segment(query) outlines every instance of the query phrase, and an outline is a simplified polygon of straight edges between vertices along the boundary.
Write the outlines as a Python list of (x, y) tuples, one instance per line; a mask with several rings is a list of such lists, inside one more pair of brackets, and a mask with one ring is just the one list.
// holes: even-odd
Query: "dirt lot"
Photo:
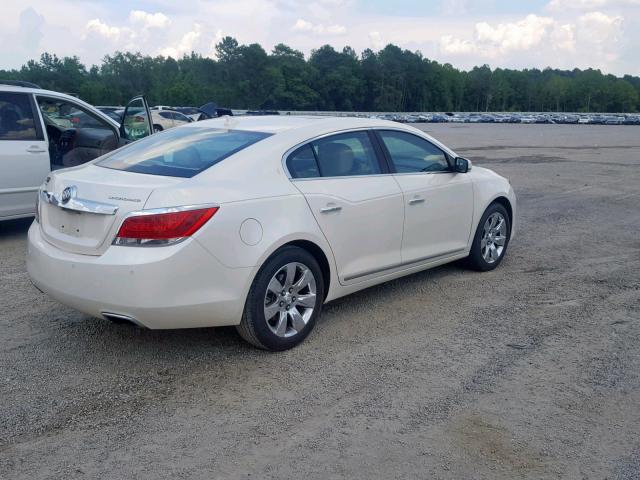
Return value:
[(29, 284), (24, 264), (27, 221), (0, 224), (0, 478), (195, 478), (303, 478), (307, 480), (334, 478), (537, 478), (640, 478), (640, 128), (607, 126), (499, 125), (428, 125), (424, 128), (469, 158), (510, 178), (519, 196), (518, 233), (501, 268), (482, 275), (453, 264), (376, 287), (329, 304), (315, 331), (301, 347), (278, 355), (251, 349), (239, 339), (233, 328), (152, 332), (89, 318), (48, 299)]

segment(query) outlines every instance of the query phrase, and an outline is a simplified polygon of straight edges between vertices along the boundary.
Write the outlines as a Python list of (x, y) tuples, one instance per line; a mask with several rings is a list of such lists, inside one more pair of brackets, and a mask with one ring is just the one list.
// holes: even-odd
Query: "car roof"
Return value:
[(397, 123), (385, 120), (366, 118), (328, 116), (261, 115), (260, 115), (254, 116), (227, 116), (191, 123), (190, 128), (207, 126), (213, 128), (219, 128), (261, 132), (273, 134), (310, 127), (315, 127), (321, 130), (332, 128), (343, 130), (354, 128), (368, 128), (398, 126)]

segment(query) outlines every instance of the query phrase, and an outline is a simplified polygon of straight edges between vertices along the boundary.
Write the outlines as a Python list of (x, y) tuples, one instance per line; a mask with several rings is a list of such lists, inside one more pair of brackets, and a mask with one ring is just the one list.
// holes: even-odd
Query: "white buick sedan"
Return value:
[(477, 167), (428, 135), (410, 126), (375, 119), (283, 117), (268, 117), (222, 118), (190, 124), (142, 139), (84, 165), (50, 173), (39, 192), (38, 216), (29, 231), (27, 267), (34, 284), (57, 300), (92, 316), (133, 323), (150, 329), (163, 329), (235, 325), (244, 339), (263, 349), (282, 350), (295, 346), (312, 331), (324, 303), (373, 285), (462, 258), (474, 269), (485, 271), (498, 267), (514, 234), (516, 198), (507, 179), (489, 170)]

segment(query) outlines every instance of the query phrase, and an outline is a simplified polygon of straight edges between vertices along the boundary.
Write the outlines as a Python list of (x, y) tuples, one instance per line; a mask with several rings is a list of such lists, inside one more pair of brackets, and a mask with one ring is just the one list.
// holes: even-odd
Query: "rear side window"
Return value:
[(316, 155), (320, 173), (324, 177), (367, 175), (377, 174), (381, 173), (380, 165), (367, 132), (360, 131), (334, 135), (312, 142), (312, 146)]
[(294, 151), (287, 159), (287, 167), (292, 178), (309, 178), (372, 175), (381, 173), (381, 168), (375, 151), (367, 132), (360, 131), (334, 135), (316, 140)]
[(218, 163), (224, 159), (263, 139), (269, 137), (269, 133), (235, 130), (230, 130), (192, 127), (194, 128), (174, 129), (149, 136), (115, 152), (96, 164), (108, 168), (132, 172), (156, 175), (190, 178)]
[(25, 141), (42, 140), (43, 136), (38, 131), (36, 127), (33, 110), (27, 94), (19, 93), (0, 92), (0, 140), (21, 140)]
[(310, 144), (306, 144), (295, 151), (287, 158), (287, 167), (292, 178), (312, 178), (319, 177), (320, 175), (314, 152)]

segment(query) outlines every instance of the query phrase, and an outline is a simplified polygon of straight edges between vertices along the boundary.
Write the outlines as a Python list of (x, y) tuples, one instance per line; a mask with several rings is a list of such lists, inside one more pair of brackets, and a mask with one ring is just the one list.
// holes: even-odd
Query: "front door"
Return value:
[(132, 142), (150, 135), (153, 133), (151, 115), (148, 104), (144, 96), (139, 96), (131, 99), (125, 108), (120, 126), (120, 144), (126, 144)]
[(305, 196), (314, 216), (331, 247), (335, 258), (340, 282), (345, 284), (354, 283), (383, 274), (399, 265), (402, 240), (403, 212), (403, 195), (392, 176), (386, 173), (384, 164), (376, 153), (369, 133), (365, 131), (355, 131), (322, 138), (301, 147), (290, 155), (287, 161), (287, 167), (295, 185)]
[(36, 192), (50, 170), (48, 145), (44, 137), (44, 133), (31, 95), (26, 93), (0, 92), (0, 219), (32, 214), (35, 210)]
[(423, 262), (460, 253), (467, 248), (471, 232), (473, 209), (473, 187), (469, 175), (453, 172), (446, 154), (441, 149), (422, 137), (406, 132), (391, 130), (378, 130), (377, 133), (395, 171), (394, 177), (404, 193), (405, 213), (404, 231), (402, 247), (402, 263)]

